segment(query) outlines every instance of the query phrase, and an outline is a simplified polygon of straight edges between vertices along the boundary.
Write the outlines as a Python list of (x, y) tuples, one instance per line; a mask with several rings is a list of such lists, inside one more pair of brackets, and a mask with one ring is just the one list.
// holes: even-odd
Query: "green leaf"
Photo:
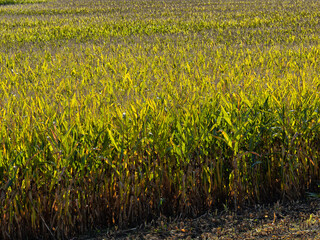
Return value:
[(221, 112), (222, 110), (223, 117), (228, 124), (232, 127), (233, 127), (232, 122), (231, 124), (231, 119), (229, 115), (225, 110), (223, 106), (221, 106)]
[(222, 130), (220, 130), (224, 137), (225, 141), (230, 148), (233, 149), (233, 147), (232, 142), (230, 138), (226, 132)]
[(120, 150), (117, 144), (118, 143), (116, 143), (111, 131), (109, 129), (107, 130), (110, 138), (111, 142), (117, 150), (118, 152)]

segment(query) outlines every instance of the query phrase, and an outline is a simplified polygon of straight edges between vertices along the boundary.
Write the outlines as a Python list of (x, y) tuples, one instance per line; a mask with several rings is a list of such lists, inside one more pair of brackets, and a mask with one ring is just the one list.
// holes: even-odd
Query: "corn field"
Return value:
[(319, 117), (320, 99), (320, 2), (315, 0), (249, 0), (245, 1), (195, 0), (59, 0), (35, 1), (0, 0), (0, 239), (66, 239), (96, 228), (120, 227), (126, 228), (162, 215), (196, 216), (205, 211), (227, 205), (238, 208), (244, 205), (305, 198), (307, 192), (317, 193), (320, 189), (320, 121)]

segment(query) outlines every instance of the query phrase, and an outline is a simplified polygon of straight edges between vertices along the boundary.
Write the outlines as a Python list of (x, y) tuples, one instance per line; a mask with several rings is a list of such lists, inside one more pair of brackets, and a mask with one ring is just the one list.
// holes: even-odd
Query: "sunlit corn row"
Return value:
[(53, 238), (66, 238), (94, 229), (106, 227), (123, 227), (150, 220), (160, 214), (194, 216), (206, 210), (223, 206), (240, 207), (244, 204), (271, 201), (279, 199), (291, 200), (305, 197), (306, 192), (319, 192), (319, 139), (320, 43), (318, 35), (319, 2), (253, 1), (245, 3), (229, 1), (80, 1), (67, 2), (51, 1), (32, 4), (11, 4), (1, 6), (0, 43), (0, 232), (3, 239), (32, 237)]

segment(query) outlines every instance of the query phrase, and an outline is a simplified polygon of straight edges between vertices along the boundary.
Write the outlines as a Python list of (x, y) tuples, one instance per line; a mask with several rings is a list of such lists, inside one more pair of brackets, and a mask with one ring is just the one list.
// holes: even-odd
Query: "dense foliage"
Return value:
[(146, 221), (160, 214), (176, 214), (195, 215), (205, 210), (226, 204), (237, 207), (244, 204), (284, 199), (290, 200), (304, 197), (306, 191), (315, 192), (319, 190), (320, 122), (319, 116), (320, 60), (320, 2), (315, 0), (298, 1), (262, 0), (249, 1), (187, 0), (59, 0), (47, 2), (0, 4), (0, 232), (2, 238), (23, 239), (27, 237), (64, 238), (98, 227), (115, 226), (125, 227), (140, 221)]

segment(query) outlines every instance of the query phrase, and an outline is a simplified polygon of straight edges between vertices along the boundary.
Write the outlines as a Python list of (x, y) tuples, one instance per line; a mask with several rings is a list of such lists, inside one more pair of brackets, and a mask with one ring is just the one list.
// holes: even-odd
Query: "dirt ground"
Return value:
[(320, 239), (320, 198), (303, 202), (298, 202), (282, 204), (278, 203), (267, 206), (257, 205), (253, 207), (249, 207), (237, 212), (226, 210), (218, 212), (208, 212), (198, 218), (192, 219), (183, 219), (179, 218), (173, 219), (162, 217), (146, 225), (130, 229), (118, 231), (113, 231), (109, 230), (104, 232), (96, 233), (95, 238), (91, 237), (78, 238), (81, 239), (101, 240), (108, 239), (163, 239), (257, 239)]

